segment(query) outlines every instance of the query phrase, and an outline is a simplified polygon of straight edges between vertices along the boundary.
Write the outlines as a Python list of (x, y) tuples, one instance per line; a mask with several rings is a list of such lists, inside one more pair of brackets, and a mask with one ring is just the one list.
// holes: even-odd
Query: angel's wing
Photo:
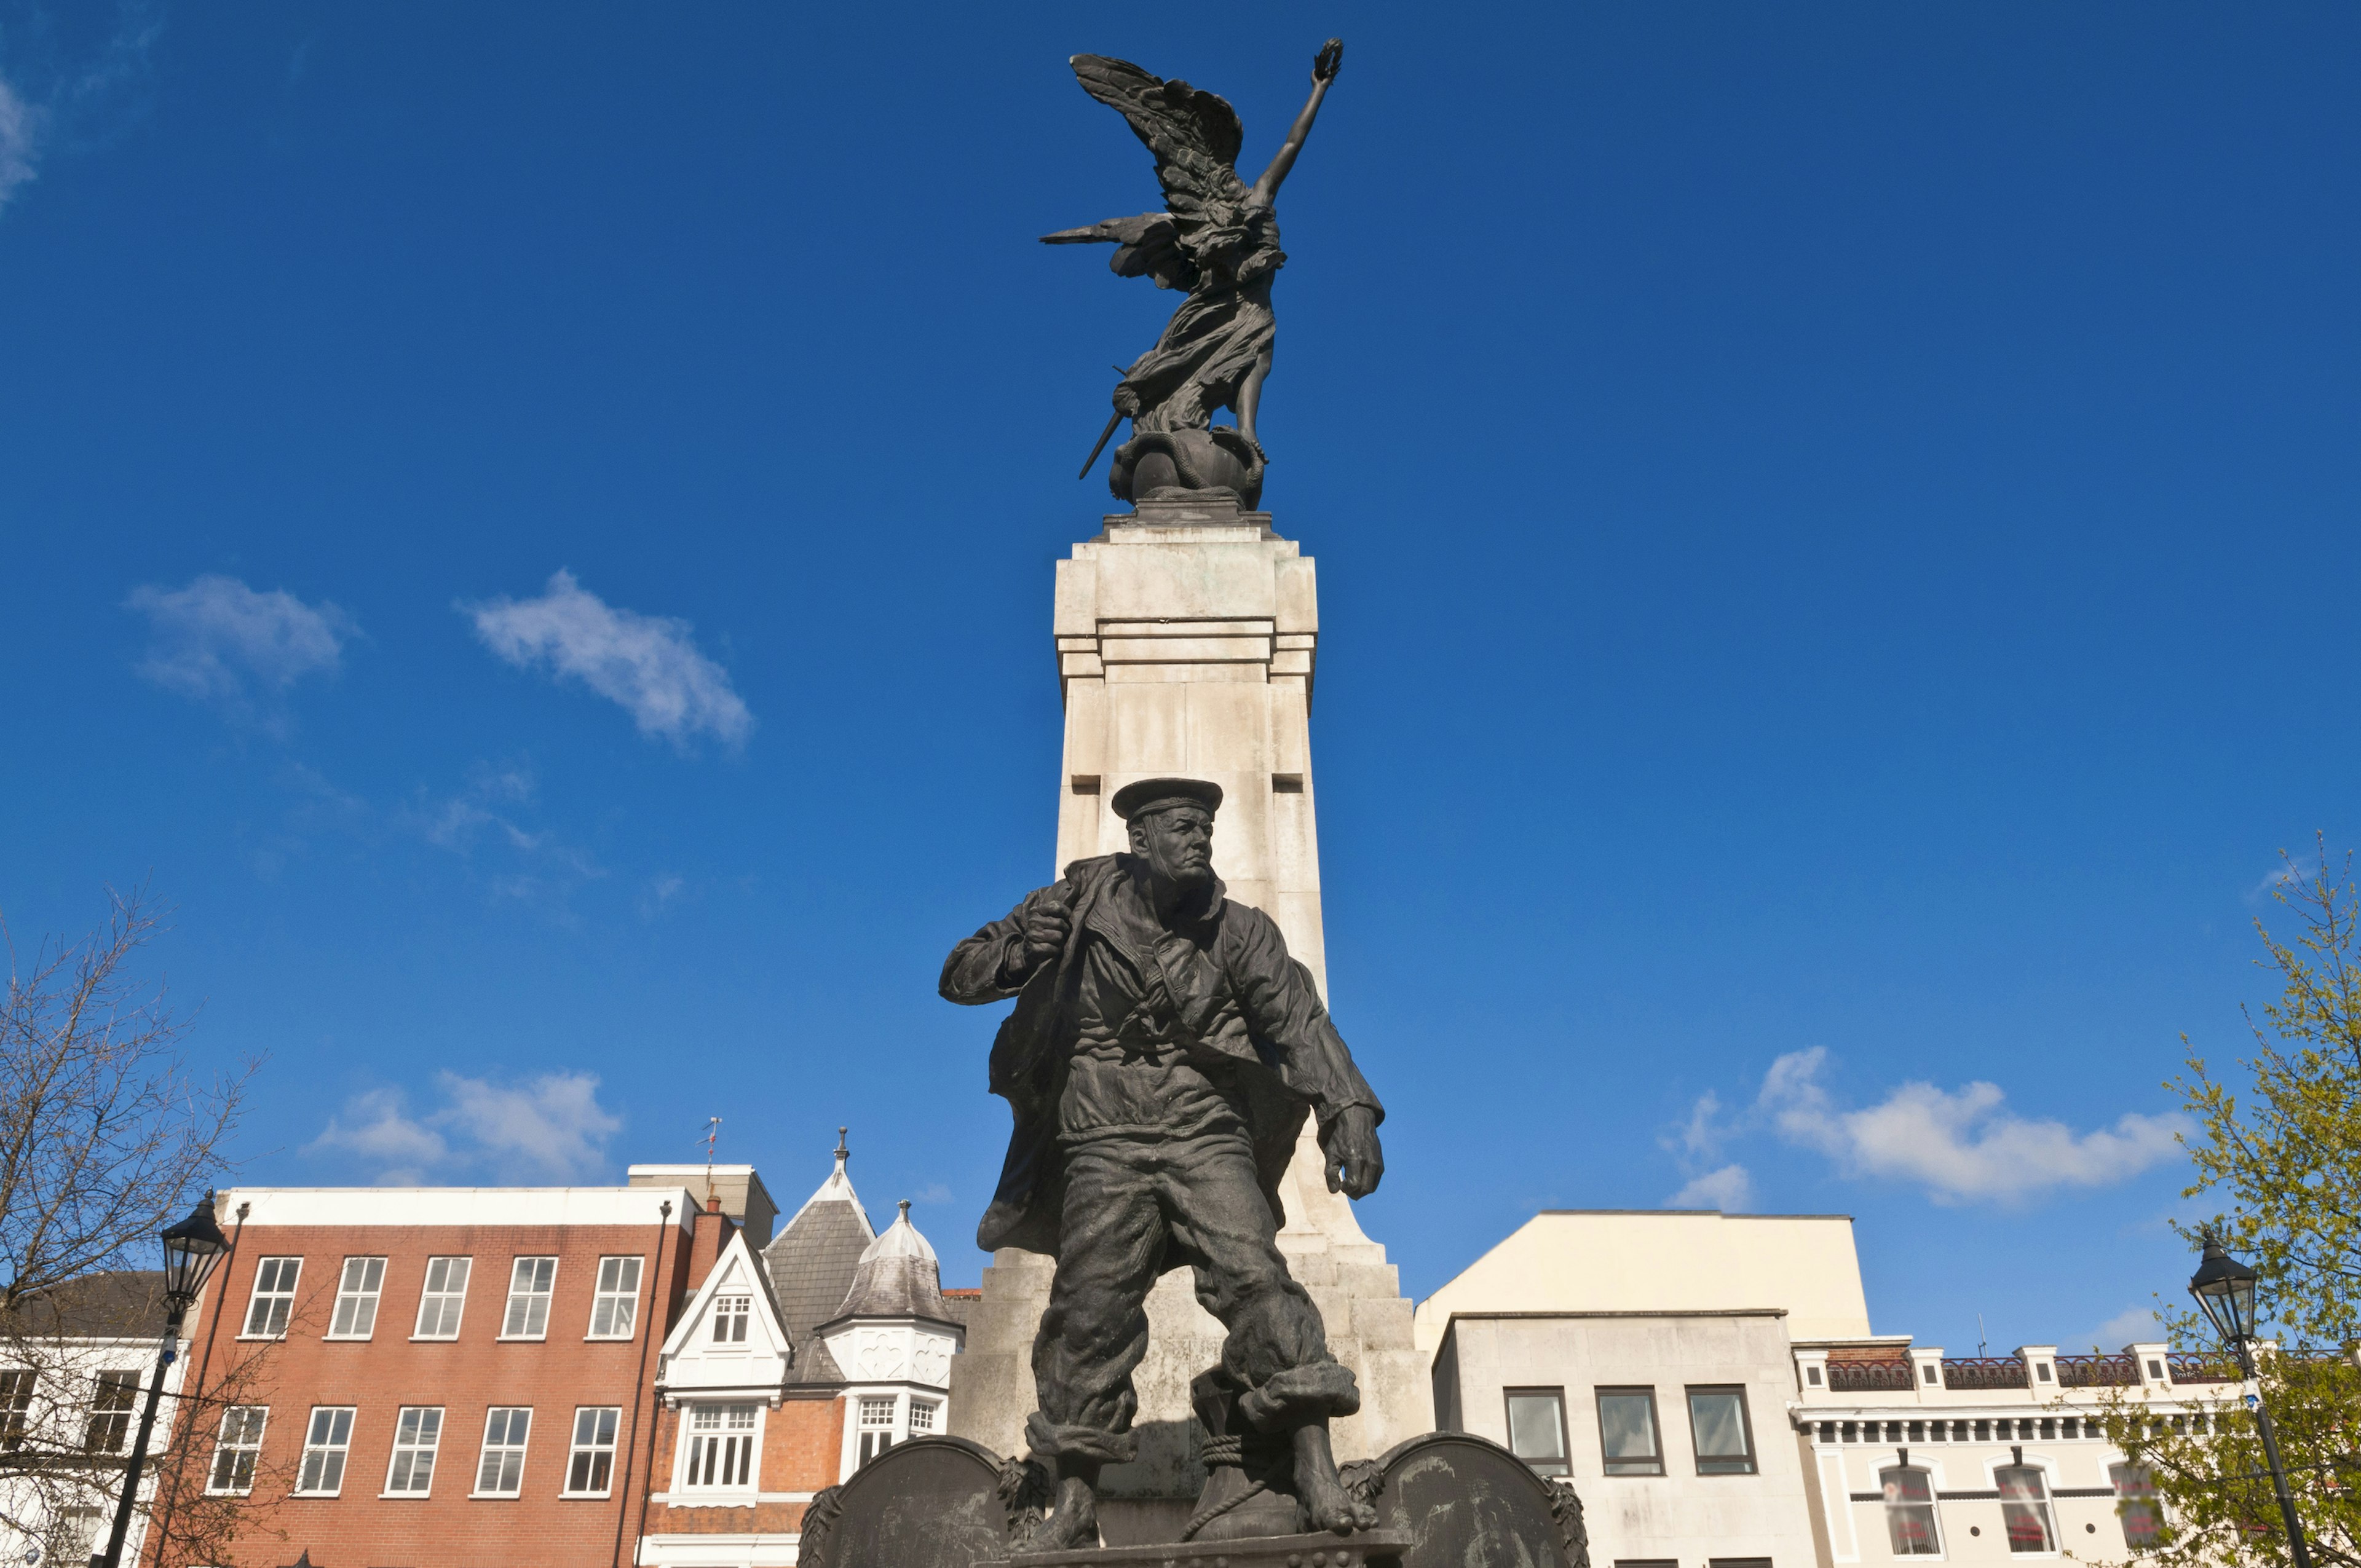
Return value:
[(1156, 158), (1158, 174), (1176, 231), (1176, 244), (1201, 266), (1205, 247), (1235, 244), (1246, 189), (1233, 167), (1243, 139), (1239, 119), (1226, 100), (1178, 80), (1167, 82), (1126, 60), (1082, 54), (1070, 61), (1083, 89), (1093, 97), (1120, 112)]
[(1119, 247), (1109, 264), (1115, 272), (1125, 277), (1152, 276), (1159, 288), (1187, 291), (1196, 285), (1198, 270), (1180, 245), (1177, 225), (1170, 213), (1159, 213), (1115, 219), (1041, 236), (1044, 244), (1112, 243)]

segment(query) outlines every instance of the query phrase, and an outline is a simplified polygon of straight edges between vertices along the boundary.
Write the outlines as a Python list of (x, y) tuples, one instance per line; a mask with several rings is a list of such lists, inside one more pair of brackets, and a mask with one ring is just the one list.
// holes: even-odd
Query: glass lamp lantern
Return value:
[(2238, 1345), (2254, 1340), (2257, 1332), (2256, 1290), (2257, 1272), (2230, 1255), (2216, 1234), (2206, 1234), (2202, 1262), (2188, 1287), (2210, 1321), (2225, 1341)]
[(183, 1309), (192, 1303), (227, 1249), (227, 1243), (214, 1216), (214, 1195), (209, 1191), (187, 1218), (161, 1232), (165, 1260), (165, 1292), (168, 1299)]

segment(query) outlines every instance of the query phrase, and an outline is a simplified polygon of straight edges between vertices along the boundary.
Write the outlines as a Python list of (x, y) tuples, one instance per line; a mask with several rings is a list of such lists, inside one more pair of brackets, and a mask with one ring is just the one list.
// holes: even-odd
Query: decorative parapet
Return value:
[(2166, 1365), (2170, 1381), (2176, 1385), (2228, 1383), (2242, 1381), (2242, 1375), (2235, 1363), (2224, 1357), (2191, 1353), (2172, 1353), (2166, 1357)]
[(1828, 1384), (1832, 1392), (1911, 1392), (1917, 1387), (1913, 1362), (1905, 1356), (1886, 1360), (1858, 1360), (1832, 1361), (1828, 1365)]
[(2090, 1355), (2058, 1355), (2055, 1360), (2059, 1386), (2065, 1388), (2137, 1386), (2142, 1382), (2136, 1357), (2129, 1354), (2112, 1355), (2093, 1354)]
[(2022, 1390), (2029, 1387), (2026, 1361), (2017, 1356), (1947, 1358), (1942, 1362), (1943, 1384), (1948, 1390)]

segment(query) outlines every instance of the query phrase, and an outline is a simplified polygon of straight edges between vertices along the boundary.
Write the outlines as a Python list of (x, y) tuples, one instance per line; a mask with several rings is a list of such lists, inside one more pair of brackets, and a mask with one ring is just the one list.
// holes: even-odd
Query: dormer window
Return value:
[(724, 1295), (716, 1297), (714, 1301), (712, 1343), (745, 1343), (752, 1303), (752, 1297), (745, 1295)]

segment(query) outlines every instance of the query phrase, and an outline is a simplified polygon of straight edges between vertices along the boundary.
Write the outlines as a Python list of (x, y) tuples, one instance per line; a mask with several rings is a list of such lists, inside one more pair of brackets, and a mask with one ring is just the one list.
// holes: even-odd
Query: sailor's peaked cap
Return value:
[(1139, 816), (1180, 805), (1197, 805), (1211, 814), (1217, 811), (1224, 795), (1220, 786), (1208, 781), (1174, 777), (1160, 777), (1137, 781), (1115, 791), (1111, 803), (1114, 812), (1126, 822)]

